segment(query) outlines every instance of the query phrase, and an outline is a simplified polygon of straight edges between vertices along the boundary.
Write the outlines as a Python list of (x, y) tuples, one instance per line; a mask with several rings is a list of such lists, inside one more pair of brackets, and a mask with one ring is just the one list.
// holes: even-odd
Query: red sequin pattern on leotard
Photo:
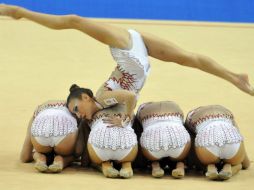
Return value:
[[(109, 90), (122, 89), (132, 91), (130, 90), (135, 90), (135, 88), (134, 83), (136, 82), (135, 75), (137, 74), (131, 74), (127, 72), (122, 68), (121, 68), (118, 64), (117, 69), (122, 75), (122, 77), (118, 79), (115, 77), (110, 77), (108, 81), (105, 83), (104, 87), (108, 89)], [(113, 85), (115, 86), (112, 86)]]

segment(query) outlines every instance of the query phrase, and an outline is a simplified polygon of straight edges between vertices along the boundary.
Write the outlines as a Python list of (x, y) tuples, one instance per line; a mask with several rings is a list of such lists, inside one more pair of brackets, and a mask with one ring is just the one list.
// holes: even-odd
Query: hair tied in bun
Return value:
[(69, 90), (71, 93), (81, 88), (77, 85), (75, 84), (73, 84), (70, 88)]

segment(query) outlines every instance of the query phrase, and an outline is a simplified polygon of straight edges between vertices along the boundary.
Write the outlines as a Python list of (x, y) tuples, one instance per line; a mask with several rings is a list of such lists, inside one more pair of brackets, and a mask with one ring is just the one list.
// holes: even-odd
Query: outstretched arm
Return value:
[(189, 52), (182, 49), (174, 44), (170, 42), (147, 33), (141, 33), (148, 51), (149, 55), (157, 59), (168, 62), (174, 62), (181, 65), (196, 68), (226, 80), (233, 84), (241, 90), (253, 96), (254, 96), (254, 89), (249, 82), (248, 75), (244, 74), (237, 74), (230, 71), (225, 68), (212, 59), (206, 56), (194, 53)]
[(97, 23), (96, 21), (75, 15), (65, 15), (61, 16), (57, 15), (44, 14), (31, 11), (21, 7), (2, 4), (0, 4), (0, 15), (9, 16), (15, 19), (25, 18), (47, 27), (53, 29), (59, 30), (64, 29), (75, 29), (85, 33), (86, 34), (99, 41), (112, 47), (124, 49), (128, 49), (130, 47), (130, 43), (129, 34), (127, 30), (120, 28), (107, 24), (101, 23)]

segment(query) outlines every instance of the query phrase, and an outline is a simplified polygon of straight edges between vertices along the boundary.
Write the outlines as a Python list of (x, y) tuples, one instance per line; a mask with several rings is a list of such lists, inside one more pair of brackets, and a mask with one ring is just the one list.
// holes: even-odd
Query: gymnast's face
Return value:
[(93, 115), (94, 100), (86, 94), (82, 94), (81, 99), (75, 98), (71, 99), (68, 106), (69, 110), (72, 114), (75, 114), (78, 118), (82, 119), (91, 120)]

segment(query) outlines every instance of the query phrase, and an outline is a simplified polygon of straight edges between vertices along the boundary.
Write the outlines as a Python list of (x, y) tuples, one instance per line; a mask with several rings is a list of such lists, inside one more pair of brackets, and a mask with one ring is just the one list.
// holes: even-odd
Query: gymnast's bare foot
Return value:
[(127, 179), (127, 178), (131, 178), (133, 176), (133, 172), (131, 164), (131, 162), (124, 162), (123, 164), (122, 162), (122, 167), (120, 171), (120, 176)]
[(49, 171), (53, 172), (54, 173), (58, 173), (62, 171), (63, 169), (63, 164), (64, 166), (63, 162), (63, 158), (62, 157), (58, 155), (58, 156), (55, 157), (54, 160), (53, 164), (52, 164), (48, 167)]
[(219, 172), (219, 179), (223, 180), (227, 180), (231, 178), (232, 176), (232, 171), (231, 164), (226, 164), (222, 167), (224, 168)]
[(156, 178), (159, 178), (164, 176), (164, 171), (160, 166), (159, 162), (153, 162), (152, 165), (152, 176)]
[(22, 8), (17, 6), (12, 6), (4, 4), (0, 4), (0, 15), (3, 16), (7, 16), (11, 17), (15, 19), (19, 19), (23, 17), (19, 14), (19, 10), (23, 9)]
[(215, 165), (214, 164), (210, 164), (207, 166), (207, 170), (206, 174), (205, 174), (208, 179), (213, 180), (217, 180), (219, 178), (217, 169)]
[(115, 178), (119, 176), (119, 171), (114, 168), (111, 163), (107, 161), (108, 162), (103, 162), (102, 165), (102, 171), (105, 177), (111, 178)]
[(175, 168), (172, 172), (172, 177), (179, 179), (184, 177), (185, 176), (184, 163), (182, 162), (178, 162), (176, 166), (176, 170)]
[(248, 75), (246, 74), (239, 74), (235, 76), (234, 77), (233, 84), (241, 90), (251, 95), (252, 96), (254, 96), (254, 88), (250, 85)]
[(42, 172), (46, 172), (48, 169), (48, 167), (46, 163), (46, 156), (42, 154), (35, 152), (34, 155), (35, 164), (34, 167), (37, 171)]

